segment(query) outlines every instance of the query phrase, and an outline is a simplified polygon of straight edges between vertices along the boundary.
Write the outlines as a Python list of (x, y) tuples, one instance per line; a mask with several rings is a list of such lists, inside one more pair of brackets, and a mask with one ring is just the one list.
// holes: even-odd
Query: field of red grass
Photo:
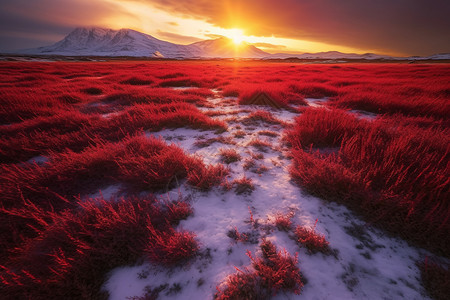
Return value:
[[(191, 214), (190, 206), (182, 200), (164, 203), (152, 196), (135, 196), (142, 192), (167, 192), (183, 180), (194, 188), (205, 191), (222, 184), (229, 170), (223, 165), (207, 165), (200, 158), (184, 152), (180, 147), (151, 136), (153, 132), (169, 128), (189, 128), (200, 130), (226, 131), (229, 125), (202, 112), (201, 108), (209, 105), (206, 98), (218, 95), (243, 106), (255, 93), (263, 91), (283, 107), (297, 112), (298, 116), (288, 124), (263, 111), (250, 114), (245, 122), (271, 122), (285, 127), (284, 139), (292, 155), (291, 176), (305, 190), (324, 199), (343, 203), (373, 224), (439, 255), (450, 256), (450, 90), (450, 67), (446, 65), (364, 64), (316, 65), (281, 63), (209, 61), (182, 62), (1, 62), (0, 67), (0, 267), (1, 294), (11, 298), (43, 298), (50, 293), (61, 298), (103, 298), (100, 287), (108, 272), (118, 266), (133, 263), (143, 258), (165, 266), (172, 266), (195, 255), (199, 248), (194, 233), (176, 230), (177, 222)], [(256, 273), (241, 271), (229, 277), (215, 296), (224, 300), (239, 294), (239, 284), (250, 290), (246, 296), (261, 292), (266, 296), (283, 289), (299, 292), (303, 284), (294, 258), (280, 252), (270, 242), (262, 242), (263, 259), (251, 256)], [(115, 183), (123, 187), (124, 199), (85, 199), (89, 195)], [(242, 193), (252, 191), (252, 181), (244, 176), (232, 184)], [(248, 147), (253, 150), (270, 148), (270, 141), (248, 140)], [(228, 164), (241, 159), (233, 150), (222, 150), (223, 162)], [(375, 120), (358, 119), (351, 110), (379, 114)], [(308, 98), (326, 99), (324, 108), (308, 107)], [(281, 276), (276, 284), (264, 276)], [(298, 239), (304, 239), (302, 228), (297, 228)], [(128, 249), (117, 258), (117, 248)], [(425, 278), (435, 278), (428, 267)], [(255, 284), (261, 285), (263, 290), (255, 291)]]

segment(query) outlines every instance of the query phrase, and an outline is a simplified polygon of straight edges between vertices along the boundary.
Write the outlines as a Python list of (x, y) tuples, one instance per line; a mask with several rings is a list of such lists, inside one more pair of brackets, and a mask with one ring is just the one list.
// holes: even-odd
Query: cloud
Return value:
[(234, 0), (213, 1), (207, 0), (184, 0), (181, 6), (179, 0), (147, 0), (163, 10), (182, 15), (204, 19), (212, 24), (226, 28), (231, 28), (235, 27), (245, 29), (245, 33), (260, 36), (273, 35), (279, 37), (299, 39), (384, 52), (424, 55), (439, 52), (450, 52), (450, 39), (448, 38), (450, 1), (444, 0), (376, 0), (347, 0), (343, 1), (329, 0), (279, 0), (275, 3), (271, 0), (248, 0), (244, 1)]
[[(77, 26), (98, 25), (108, 25), (106, 20), (118, 16), (118, 15), (133, 18), (129, 13), (123, 11), (120, 7), (105, 1), (99, 0), (95, 1), (85, 0), (36, 0), (32, 1), (26, 0), (1, 0), (0, 5), (0, 43), (2, 50), (14, 50), (22, 48), (36, 47), (50, 44), (62, 38)], [(53, 36), (54, 40), (49, 40), (49, 36)]]
[(225, 36), (217, 34), (213, 34), (209, 33), (208, 34), (204, 34), (205, 36), (206, 37), (210, 39), (214, 39), (225, 38)]
[(156, 35), (162, 39), (166, 39), (172, 42), (182, 44), (188, 44), (196, 42), (201, 41), (201, 39), (189, 36), (180, 35), (175, 33), (170, 32), (166, 32), (158, 30)]
[(276, 49), (280, 50), (282, 49), (286, 49), (286, 46), (282, 45), (278, 45), (267, 43), (254, 43), (251, 45), (253, 45), (257, 47), (268, 48), (272, 49)]

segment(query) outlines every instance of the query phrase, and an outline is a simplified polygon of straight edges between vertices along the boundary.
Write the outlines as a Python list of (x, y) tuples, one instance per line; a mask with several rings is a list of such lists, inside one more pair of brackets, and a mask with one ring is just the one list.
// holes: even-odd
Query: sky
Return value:
[(77, 27), (90, 26), (101, 26), (115, 29), (130, 28), (149, 34), (157, 38), (180, 44), (187, 44), (201, 40), (224, 36), (232, 38), (237, 42), (245, 41), (254, 44), (263, 50), (272, 53), (295, 53), (333, 51), (364, 53), (368, 52), (400, 56), (419, 55), (423, 56), (450, 52), (450, 1), (446, 0), (269, 0), (224, 0), (220, 1), (206, 0), (0, 0), (0, 50), (6, 51), (50, 45), (58, 41)]

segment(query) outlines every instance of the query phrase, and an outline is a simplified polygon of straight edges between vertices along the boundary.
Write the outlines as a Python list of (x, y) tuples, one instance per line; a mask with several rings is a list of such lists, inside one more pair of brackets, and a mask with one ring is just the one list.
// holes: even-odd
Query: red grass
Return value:
[[(185, 218), (186, 214), (171, 214), (173, 210), (166, 208), (153, 197), (142, 198), (133, 197), (116, 201), (112, 199), (108, 201), (101, 199), (79, 202), (77, 210), (58, 213), (42, 210), (29, 203), (19, 209), (8, 210), (7, 213), (23, 217), (28, 220), (38, 234), (35, 238), (23, 240), (22, 244), (14, 250), (14, 255), (3, 263), (0, 275), (3, 284), (0, 289), (5, 298), (25, 298), (42, 299), (49, 296), (61, 299), (95, 299), (104, 297), (100, 288), (107, 273), (116, 267), (134, 263), (146, 253), (153, 262), (172, 265), (190, 257), (197, 251), (198, 247), (191, 233), (175, 231), (170, 225), (179, 222), (179, 218)], [(189, 207), (182, 203), (185, 208), (189, 211)], [(159, 240), (164, 236), (164, 241)]]
[(204, 140), (206, 139), (201, 139), (196, 141), (194, 144), (196, 146), (200, 148), (207, 147), (217, 142), (218, 143), (226, 144), (230, 145), (234, 145), (236, 144), (233, 139), (232, 137), (226, 137), (220, 136), (218, 137), (211, 138)]
[[(295, 236), (296, 240), (300, 246), (303, 246), (307, 248), (309, 253), (315, 253), (320, 252), (326, 254), (330, 254), (329, 242), (326, 240), (324, 235), (320, 234), (315, 231), (315, 224), (313, 228), (307, 228), (302, 226), (298, 226), (295, 230)], [(316, 222), (317, 224), (317, 219)]]
[(280, 291), (289, 291), (299, 295), (303, 286), (301, 275), (297, 266), (298, 262), (297, 256), (291, 257), (285, 250), (278, 252), (275, 246), (270, 241), (262, 240), (261, 249), (263, 254), (261, 258), (254, 258), (249, 251), (247, 253), (252, 261), (252, 265), (255, 271), (246, 270), (242, 271), (236, 268), (238, 272), (227, 277), (225, 282), (217, 287), (216, 299), (268, 299), (273, 295)]
[(275, 219), (274, 223), (278, 230), (288, 232), (292, 229), (292, 220), (291, 220), (293, 215), (291, 214), (286, 214), (278, 213), (275, 215)]
[[(159, 148), (156, 142), (137, 137), (143, 130), (156, 131), (166, 128), (190, 127), (201, 130), (226, 130), (226, 123), (209, 118), (194, 106), (207, 106), (206, 98), (215, 96), (210, 89), (222, 90), (222, 95), (237, 96), (243, 101), (259, 90), (266, 92), (283, 105), (304, 104), (303, 97), (329, 97), (328, 106), (385, 113), (372, 122), (359, 121), (343, 111), (304, 109), (285, 139), (293, 147), (291, 175), (308, 191), (324, 198), (345, 203), (375, 224), (442, 255), (448, 256), (449, 216), (449, 139), (450, 91), (448, 85), (450, 74), (448, 65), (356, 64), (334, 65), (305, 65), (286, 63), (207, 61), (173, 62), (104, 62), (100, 63), (54, 62), (0, 62), (0, 189), (2, 210), (0, 218), (0, 261), (3, 284), (0, 288), (3, 296), (9, 298), (96, 298), (101, 277), (118, 264), (134, 263), (137, 256), (133, 251), (147, 247), (148, 239), (123, 242), (121, 238), (150, 235), (146, 217), (138, 225), (129, 220), (144, 212), (135, 210), (135, 216), (127, 215), (133, 211), (127, 204), (101, 204), (99, 210), (79, 207), (75, 196), (91, 193), (109, 184), (129, 182), (137, 193), (143, 189), (164, 190), (182, 180), (205, 191), (215, 185), (232, 187), (224, 177), (229, 172), (222, 165), (206, 166), (198, 158), (184, 155), (172, 145)], [(189, 233), (179, 234), (168, 227), (165, 218), (172, 224), (190, 212), (184, 204), (160, 204), (150, 208), (158, 212), (151, 221), (157, 237), (166, 237), (173, 242), (154, 244), (172, 255), (165, 258), (158, 253), (149, 255), (170, 265), (180, 255), (187, 258), (196, 247)], [(245, 271), (229, 279), (240, 297), (268, 297), (272, 294), (254, 287), (263, 285), (261, 276)], [(50, 162), (40, 165), (22, 163), (38, 154), (48, 156)], [(424, 282), (438, 282), (442, 273), (428, 271), (424, 277)], [(115, 246), (134, 247), (133, 241), (141, 244), (120, 258)], [(268, 114), (255, 113), (256, 122), (275, 124)], [(173, 90), (172, 86), (195, 86), (199, 89)], [(252, 185), (243, 177), (244, 190), (251, 191)], [(324, 154), (325, 148), (337, 149), (336, 153)], [(126, 210), (121, 220), (119, 206)], [(105, 225), (92, 222), (104, 218)], [(320, 148), (318, 153), (311, 151), (311, 147)], [(261, 149), (271, 146), (268, 140)], [(85, 225), (76, 222), (89, 219)]]
[(306, 148), (313, 147), (335, 147), (340, 145), (344, 137), (353, 135), (360, 131), (366, 130), (364, 121), (360, 121), (342, 110), (331, 110), (323, 108), (319, 109), (308, 109), (294, 120), (296, 121), (295, 127), (287, 132), (287, 141), (297, 148), (300, 147)]
[[(1, 165), (2, 172), (0, 176), (2, 199), (2, 206), (6, 208), (21, 208), (25, 199), (40, 209), (58, 211), (69, 208), (77, 208), (73, 197), (80, 194), (84, 195), (98, 191), (98, 189), (114, 183), (128, 183), (128, 187), (137, 192), (144, 190), (156, 191), (160, 190), (164, 191), (176, 185), (177, 181), (186, 178), (188, 183), (204, 191), (215, 185), (220, 185), (227, 171), (223, 166), (207, 166), (198, 158), (185, 155), (181, 149), (174, 145), (167, 145), (162, 140), (140, 136), (126, 138), (122, 143), (106, 143), (87, 149), (80, 153), (67, 152), (60, 154), (54, 155), (49, 163), (44, 165)], [(0, 222), (0, 227), (3, 234), (0, 240), (0, 256), (4, 255), (8, 249), (13, 248), (18, 241), (16, 235), (22, 235), (26, 237), (35, 237), (35, 233), (26, 224), (23, 220), (14, 215), (3, 215)]]
[(149, 241), (145, 251), (151, 261), (156, 263), (160, 263), (166, 265), (173, 265), (178, 264), (191, 258), (195, 255), (199, 248), (198, 243), (194, 240), (195, 235), (190, 232), (178, 232), (171, 228), (161, 232), (156, 231), (150, 222), (147, 226), (150, 233)]
[[(364, 215), (371, 221), (416, 243), (442, 253), (450, 253), (449, 245), (444, 242), (444, 237), (450, 234), (448, 197), (449, 199), (449, 166), (448, 129), (439, 126), (418, 127), (411, 118), (404, 119), (399, 115), (394, 119), (385, 117), (371, 122), (359, 121), (341, 111), (329, 110), (308, 110), (298, 118), (294, 129), (288, 133), (288, 140), (294, 147), (293, 153), (294, 163), (291, 169), (292, 176), (310, 192), (326, 199), (343, 202)], [(317, 147), (341, 146), (337, 154), (328, 155), (302, 150), (310, 145)]]
[(250, 251), (248, 254), (252, 261), (254, 267), (258, 274), (262, 279), (264, 285), (275, 294), (279, 291), (291, 291), (299, 295), (303, 286), (301, 275), (298, 266), (297, 268), (298, 260), (297, 255), (291, 257), (286, 250), (277, 252), (275, 245), (271, 242), (264, 239), (261, 245), (262, 254), (263, 254), (262, 258), (252, 258)]
[(232, 184), (235, 186), (235, 190), (236, 194), (240, 195), (241, 194), (251, 194), (252, 192), (255, 188), (252, 182), (252, 180), (251, 178), (247, 178), (244, 174), (244, 176), (238, 179), (235, 179)]
[(214, 186), (222, 185), (226, 177), (229, 173), (229, 169), (225, 168), (222, 164), (214, 165), (216, 166), (210, 165), (205, 165), (197, 164), (196, 168), (194, 164), (188, 171), (187, 178), (188, 183), (192, 186), (200, 190), (205, 191), (209, 190)]
[(260, 151), (265, 152), (267, 152), (268, 149), (271, 148), (271, 144), (269, 140), (262, 140), (258, 138), (253, 138), (249, 143), (248, 141), (247, 146), (251, 146), (254, 147)]
[(221, 161), (224, 163), (228, 164), (242, 160), (241, 159), (241, 157), (237, 151), (233, 149), (225, 149), (221, 148), (220, 150), (219, 148), (219, 154), (221, 157)]
[(435, 262), (429, 261), (428, 256), (424, 262), (419, 264), (419, 266), (421, 273), (422, 284), (432, 298), (438, 300), (443, 300), (447, 299), (450, 294), (450, 265), (440, 265)]
[(280, 120), (273, 116), (270, 112), (262, 110), (259, 110), (252, 112), (246, 117), (241, 122), (245, 125), (256, 125), (260, 123), (258, 122), (262, 122), (273, 125), (280, 125), (285, 126), (284, 122)]
[(174, 145), (167, 145), (164, 141), (152, 137), (148, 138), (141, 135), (127, 138), (121, 143), (101, 143), (97, 146), (88, 148), (79, 153), (69, 152), (53, 155), (51, 162), (45, 165), (27, 165), (23, 166), (13, 165), (0, 165), (3, 171), (0, 180), (4, 197), (3, 205), (11, 205), (20, 200), (20, 195), (38, 201), (42, 198), (43, 203), (53, 203), (50, 199), (60, 202), (59, 197), (51, 194), (55, 193), (66, 196), (92, 192), (102, 186), (116, 182), (124, 182), (135, 188), (154, 191), (169, 188), (179, 180), (188, 177), (190, 183), (204, 188), (208, 185), (219, 184), (226, 172), (223, 167), (207, 167), (200, 159), (185, 155), (183, 150)]

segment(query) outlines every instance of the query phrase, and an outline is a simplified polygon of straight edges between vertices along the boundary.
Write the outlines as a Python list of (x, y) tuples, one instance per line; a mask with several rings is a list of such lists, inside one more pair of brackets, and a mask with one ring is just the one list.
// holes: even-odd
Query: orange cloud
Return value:
[(271, 0), (225, 0), (221, 1), (199, 0), (184, 0), (180, 6), (180, 0), (149, 0), (158, 7), (176, 14), (204, 19), (212, 24), (225, 28), (242, 28), (248, 34), (267, 36), (274, 35), (278, 37), (292, 38), (372, 50), (382, 52), (400, 53), (414, 55), (426, 55), (438, 52), (450, 52), (450, 41), (448, 37), (450, 2), (445, 0), (436, 0), (432, 1), (422, 0), (379, 0), (375, 1), (365, 0), (348, 0), (344, 1), (328, 0), (279, 0), (275, 3)]
[(201, 39), (189, 36), (180, 35), (175, 33), (170, 32), (166, 32), (158, 30), (156, 35), (157, 35), (158, 38), (164, 39), (168, 39), (176, 43), (183, 44), (188, 44), (196, 42), (201, 41)]
[(258, 47), (274, 49), (280, 50), (281, 49), (286, 49), (286, 46), (282, 45), (278, 45), (267, 43), (253, 43), (254, 46)]

